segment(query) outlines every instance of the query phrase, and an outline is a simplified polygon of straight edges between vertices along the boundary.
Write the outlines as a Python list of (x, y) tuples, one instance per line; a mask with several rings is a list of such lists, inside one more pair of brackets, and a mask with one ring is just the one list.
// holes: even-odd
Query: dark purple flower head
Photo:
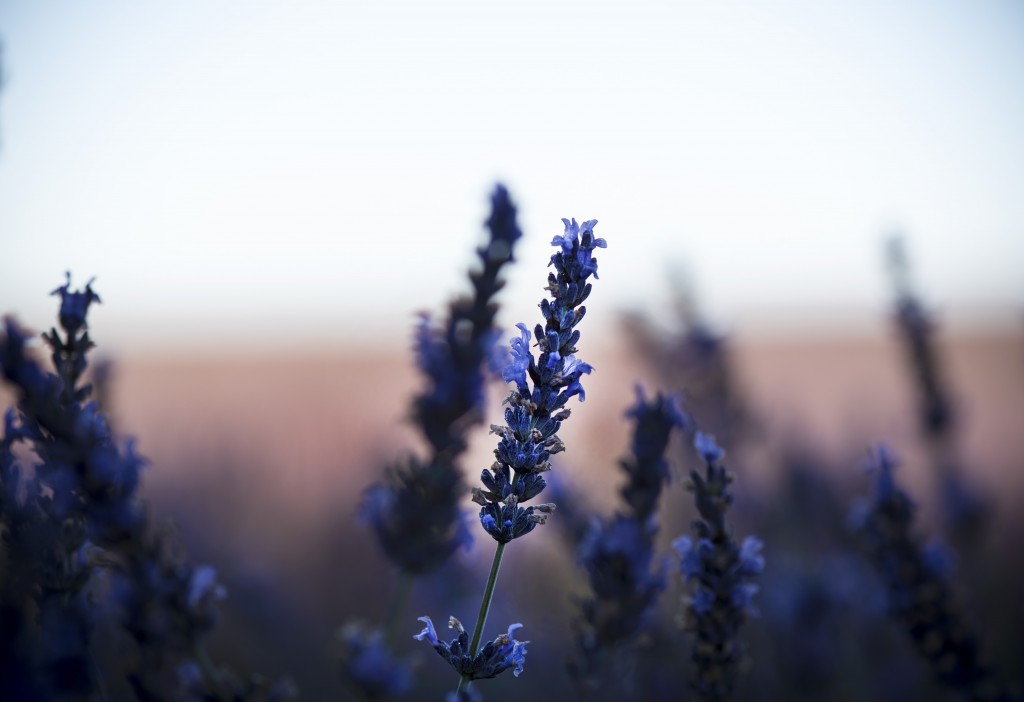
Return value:
[(597, 600), (602, 601), (605, 609), (614, 606), (631, 608), (628, 627), (634, 630), (665, 585), (664, 574), (661, 569), (651, 570), (653, 551), (653, 537), (656, 532), (653, 522), (645, 524), (623, 515), (618, 515), (606, 522), (596, 521), (578, 549), (578, 559), (589, 575), (591, 588)]
[(189, 580), (187, 596), (188, 607), (197, 613), (207, 611), (215, 603), (223, 600), (227, 594), (225, 587), (219, 582), (216, 569), (208, 565), (202, 565), (194, 569)]
[(412, 671), (407, 663), (396, 658), (386, 645), (380, 631), (370, 629), (359, 623), (349, 623), (337, 633), (338, 652), (342, 677), (346, 684), (363, 700), (383, 700), (395, 698), (411, 691), (413, 682)]
[(60, 295), (61, 299), (59, 314), (59, 321), (61, 326), (69, 336), (76, 336), (81, 329), (87, 328), (87, 316), (89, 306), (93, 303), (101, 303), (100, 297), (92, 290), (91, 285), (94, 279), (88, 282), (84, 290), (71, 291), (71, 274), (69, 270), (66, 274), (66, 283), (52, 291), (51, 295)]
[(654, 563), (654, 540), (657, 533), (656, 506), (669, 473), (665, 455), (672, 430), (686, 425), (687, 421), (675, 397), (659, 394), (652, 400), (647, 399), (642, 389), (637, 386), (637, 403), (625, 414), (634, 421), (630, 453), (618, 462), (628, 480), (620, 491), (625, 508), (613, 516), (594, 520), (578, 545), (578, 561), (587, 573), (591, 594), (580, 602), (580, 617), (577, 623), (577, 653), (569, 663), (570, 671), (577, 681), (598, 687), (606, 677), (608, 663), (651, 624), (658, 597), (665, 587), (665, 562)]
[(731, 604), (736, 608), (744, 612), (749, 616), (755, 617), (759, 615), (757, 609), (753, 604), (753, 597), (759, 590), (759, 585), (752, 583), (740, 583), (731, 591)]
[(690, 598), (690, 605), (695, 613), (700, 617), (704, 617), (710, 614), (715, 600), (714, 593), (708, 589), (703, 587), (699, 587)]
[[(518, 506), (540, 493), (546, 483), (536, 475), (550, 469), (550, 456), (565, 449), (555, 432), (570, 413), (564, 406), (573, 397), (586, 398), (580, 379), (594, 369), (575, 355), (580, 333), (574, 328), (586, 313), (581, 304), (590, 294), (591, 287), (587, 280), (598, 271), (593, 249), (607, 245), (592, 235), (596, 219), (581, 225), (565, 219), (565, 234), (554, 237), (552, 244), (559, 249), (550, 259), (556, 271), (548, 275), (548, 287), (552, 297), (539, 304), (545, 322), (536, 326), (532, 335), (525, 324), (518, 324), (519, 334), (510, 340), (510, 349), (502, 375), (504, 381), (515, 384), (515, 391), (510, 395), (505, 427), (492, 426), (492, 431), (500, 436), (495, 465), (483, 473), (484, 489), (474, 489), (474, 500), (481, 505), (480, 518), (484, 530), (501, 543), (528, 534), (550, 512), (545, 504), (536, 508)], [(531, 341), (538, 347), (539, 355), (535, 356), (531, 348)]]
[(898, 330), (902, 339), (909, 368), (913, 376), (918, 394), (920, 427), (928, 439), (936, 439), (950, 434), (954, 427), (956, 417), (954, 404), (944, 375), (938, 348), (935, 342), (935, 325), (916, 294), (911, 283), (909, 261), (901, 238), (897, 237), (890, 240), (887, 253), (896, 300), (896, 317)]
[(700, 431), (697, 431), (694, 440), (694, 446), (701, 458), (707, 463), (711, 464), (719, 462), (724, 459), (725, 451), (718, 446), (713, 437), (707, 435)]
[(765, 560), (761, 553), (763, 545), (760, 539), (748, 537), (739, 546), (725, 517), (733, 499), (729, 487), (732, 480), (722, 464), (725, 452), (707, 435), (697, 432), (694, 444), (705, 464), (703, 474), (691, 470), (690, 489), (701, 518), (693, 522), (693, 538), (684, 535), (672, 544), (680, 556), (680, 569), (691, 590), (685, 601), (684, 622), (696, 639), (692, 654), (694, 665), (693, 687), (702, 699), (724, 700), (730, 696), (744, 664), (743, 646), (739, 634), (742, 624), (757, 613), (753, 599), (759, 588), (752, 580), (764, 570)]
[(534, 360), (530, 350), (530, 344), (531, 338), (530, 333), (525, 324), (520, 323), (516, 325), (520, 330), (520, 337), (513, 337), (510, 341), (511, 357), (503, 372), (502, 377), (505, 382), (514, 382), (522, 392), (527, 392), (526, 375)]
[(748, 577), (758, 575), (763, 571), (765, 564), (765, 560), (761, 552), (763, 548), (763, 542), (755, 536), (749, 536), (744, 539), (740, 549), (740, 559), (739, 568), (741, 574)]
[(92, 289), (92, 282), (95, 278), (90, 279), (85, 285), (85, 290), (71, 291), (71, 271), (68, 271), (65, 283), (49, 295), (60, 295), (60, 311), (57, 316), (64, 331), (71, 337), (77, 336), (79, 331), (89, 326), (86, 316), (89, 312), (89, 304), (102, 302)]
[(30, 338), (11, 318), (4, 318), (4, 332), (0, 339), (0, 367), (4, 380), (19, 389), (21, 397), (41, 406), (55, 403), (62, 390), (62, 384), (59, 378), (53, 374), (45, 372), (32, 358), (28, 350)]
[(446, 562), (456, 550), (471, 545), (472, 539), (458, 504), (464, 488), (459, 473), (444, 466), (423, 463), (415, 455), (393, 464), (389, 483), (370, 486), (364, 494), (360, 512), (361, 518), (373, 528), (386, 555), (405, 572), (418, 575), (434, 571)]
[(589, 220), (579, 225), (574, 218), (570, 220), (562, 218), (565, 230), (563, 235), (556, 235), (552, 241), (552, 245), (561, 247), (563, 261), (570, 257), (577, 270), (584, 274), (584, 278), (592, 274), (597, 278), (597, 262), (592, 255), (593, 248), (607, 248), (606, 240), (600, 238), (594, 239), (593, 230), (598, 220)]
[[(506, 497), (504, 503), (493, 502), (485, 500), (480, 512), (481, 524), (486, 532), (499, 543), (507, 543), (531, 532), (539, 524), (546, 523), (547, 518), (555, 509), (555, 504), (543, 503), (526, 507), (520, 507), (514, 494)], [(479, 497), (481, 493), (477, 492), (475, 498)]]
[[(926, 659), (938, 680), (977, 699), (1009, 699), (999, 691), (1003, 688), (982, 660), (978, 641), (970, 625), (970, 619), (957, 605), (948, 580), (950, 556), (944, 549), (934, 546), (923, 546), (914, 529), (915, 510), (913, 501), (895, 480), (894, 469), (897, 463), (892, 453), (881, 444), (870, 451), (869, 466), (875, 474), (874, 497), (860, 508), (859, 518), (854, 524), (857, 534), (885, 585), (891, 614), (902, 622), (922, 657)], [(984, 689), (989, 690), (984, 697), (975, 693)]]
[(516, 641), (513, 634), (523, 626), (517, 623), (509, 626), (508, 630), (483, 646), (476, 656), (471, 657), (469, 650), (469, 636), (460, 622), (454, 617), (449, 618), (449, 628), (455, 629), (459, 634), (449, 642), (440, 640), (429, 616), (424, 616), (419, 618), (425, 625), (424, 629), (412, 638), (422, 641), (426, 640), (465, 680), (476, 680), (493, 678), (510, 668), (514, 668), (513, 673), (516, 678), (524, 669), (527, 641)]
[[(0, 339), (0, 371), (18, 395), (16, 417), (8, 415), (6, 432), (14, 429), (18, 440), (27, 442), (39, 460), (29, 476), (8, 463), (8, 436), (0, 449), (0, 515), (4, 520), (5, 556), (23, 580), (17, 600), (33, 609), (38, 650), (34, 663), (45, 668), (39, 679), (54, 685), (52, 698), (87, 699), (101, 691), (96, 676), (98, 658), (91, 645), (94, 626), (117, 610), (116, 621), (136, 646), (124, 662), (124, 673), (136, 699), (164, 699), (176, 686), (191, 699), (211, 697), (211, 689), (195, 690), (194, 669), (187, 664), (215, 623), (217, 603), (225, 594), (211, 567), (193, 568), (182, 560), (163, 532), (152, 528), (144, 505), (137, 495), (140, 471), (145, 464), (132, 441), (117, 442), (90, 386), (81, 384), (93, 344), (88, 332), (87, 312), (99, 298), (88, 284), (84, 291), (71, 291), (69, 274), (66, 284), (53, 292), (61, 297), (59, 326), (44, 334), (55, 372), (45, 372), (27, 350), (27, 337), (8, 319)], [(6, 488), (15, 483), (21, 492), (17, 529), (10, 529)], [(256, 699), (254, 686), (227, 689), (221, 698)], [(276, 687), (259, 699), (285, 699), (284, 688)], [(2, 591), (0, 609), (7, 603)]]
[[(434, 571), (446, 562), (454, 551), (470, 541), (458, 504), (466, 491), (457, 462), (466, 447), (469, 429), (483, 418), (485, 375), (495, 361), (494, 345), (500, 335), (494, 324), (497, 308), (494, 298), (504, 284), (500, 277), (501, 269), (513, 259), (513, 247), (522, 234), (516, 223), (516, 210), (504, 186), (497, 185), (491, 196), (491, 213), (486, 223), (490, 234), (487, 243), (477, 249), (478, 266), (468, 274), (474, 291), (451, 302), (446, 321), (436, 325), (428, 314), (422, 314), (413, 339), (416, 361), (426, 385), (412, 402), (412, 418), (431, 448), (428, 457), (413, 456), (393, 466), (389, 481), (367, 489), (361, 511), (363, 518), (372, 526), (386, 555), (404, 572), (416, 575)], [(523, 462), (544, 451), (544, 447), (524, 446), (509, 447)]]
[(954, 555), (946, 545), (937, 539), (933, 539), (926, 544), (922, 549), (922, 559), (928, 571), (938, 578), (948, 578), (952, 572), (955, 560)]
[(516, 476), (514, 484), (511, 478), (511, 472), (509, 466), (495, 461), (490, 470), (483, 470), (480, 478), (485, 488), (473, 488), (473, 501), (483, 506), (490, 502), (500, 502), (506, 500), (509, 496), (514, 495), (519, 503), (533, 498), (545, 488), (547, 483), (541, 473), (531, 473)]
[(669, 481), (668, 463), (665, 456), (672, 430), (689, 428), (691, 421), (683, 410), (678, 397), (659, 393), (653, 399), (648, 400), (641, 386), (637, 385), (635, 389), (637, 401), (626, 413), (627, 417), (633, 420), (634, 426), (629, 456), (619, 463), (629, 479), (620, 491), (634, 518), (642, 523), (653, 516), (663, 485)]
[(703, 538), (698, 540), (696, 544), (690, 536), (682, 536), (672, 542), (672, 546), (680, 558), (680, 571), (688, 582), (698, 577), (705, 566), (705, 562), (714, 556), (714, 548), (710, 540)]

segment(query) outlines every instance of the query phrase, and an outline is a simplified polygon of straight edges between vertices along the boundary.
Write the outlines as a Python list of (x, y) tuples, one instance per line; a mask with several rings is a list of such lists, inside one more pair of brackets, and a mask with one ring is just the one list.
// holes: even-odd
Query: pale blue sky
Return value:
[(600, 219), (597, 232), (609, 240), (591, 314), (665, 300), (667, 271), (676, 261), (693, 269), (705, 307), (726, 328), (758, 330), (779, 320), (872, 319), (887, 303), (880, 241), (895, 226), (907, 231), (917, 280), (929, 299), (950, 316), (1013, 315), (1024, 296), (1024, 4), (1016, 1), (792, 2), (224, 2), (185, 0), (169, 3), (0, 0), (5, 81), (0, 104), (0, 313), (13, 311), (36, 328), (52, 319), (52, 301), (43, 297), (70, 267), (80, 281), (94, 274), (106, 303), (95, 319), (115, 345), (250, 342), (265, 334), (299, 344), (358, 335), (404, 342), (416, 309), (439, 307), (455, 291), (481, 233), (487, 193), (495, 179), (505, 180), (521, 208), (525, 240), (506, 298), (505, 324), (535, 319), (549, 246), (563, 216)]

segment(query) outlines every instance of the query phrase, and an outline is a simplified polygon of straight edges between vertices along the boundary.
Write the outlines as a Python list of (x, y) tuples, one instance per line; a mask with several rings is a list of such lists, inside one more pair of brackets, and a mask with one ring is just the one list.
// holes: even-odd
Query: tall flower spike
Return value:
[(441, 329), (433, 325), (428, 315), (423, 315), (416, 334), (415, 351), (418, 366), (427, 384), (412, 402), (412, 417), (432, 449), (428, 458), (410, 457), (392, 467), (391, 481), (368, 488), (361, 512), (374, 529), (385, 554), (404, 572), (413, 576), (432, 572), (445, 563), (454, 551), (472, 540), (460, 516), (459, 501), (466, 491), (456, 461), (465, 449), (468, 429), (481, 419), (486, 367), (490, 361), (498, 333), (494, 325), (497, 308), (494, 297), (504, 284), (499, 273), (513, 258), (514, 246), (522, 234), (516, 222), (516, 210), (506, 189), (498, 184), (491, 195), (491, 213), (487, 221), (489, 240), (476, 251), (480, 266), (469, 274), (474, 294), (456, 299), (450, 306), (448, 318)]
[(695, 637), (692, 657), (695, 667), (692, 687), (703, 701), (716, 702), (730, 698), (738, 678), (745, 655), (738, 635), (741, 625), (751, 616), (756, 615), (753, 598), (759, 588), (752, 580), (763, 570), (762, 541), (749, 535), (740, 546), (733, 537), (731, 527), (726, 521), (726, 514), (732, 502), (729, 486), (732, 480), (721, 463), (725, 453), (710, 436), (697, 431), (694, 444), (698, 454), (705, 463), (704, 475), (691, 470), (691, 489), (701, 518), (692, 523), (695, 538), (684, 536), (672, 543), (681, 559), (680, 569), (686, 582), (695, 584), (686, 600), (683, 618), (684, 625)]
[(918, 398), (920, 428), (929, 452), (931, 462), (939, 477), (941, 503), (944, 509), (944, 516), (955, 537), (964, 543), (975, 540), (987, 514), (985, 499), (969, 485), (961, 460), (958, 455), (956, 409), (943, 369), (934, 323), (911, 285), (909, 264), (902, 238), (894, 237), (888, 242), (887, 257), (896, 297), (897, 327), (904, 346), (908, 369), (913, 376)]
[(508, 399), (504, 426), (494, 425), (491, 430), (501, 438), (495, 452), (496, 462), (481, 474), (482, 488), (474, 488), (474, 501), (481, 506), (480, 519), (484, 530), (499, 543), (504, 544), (529, 533), (554, 510), (552, 504), (522, 505), (540, 494), (546, 485), (541, 474), (550, 468), (550, 457), (565, 449), (556, 432), (571, 412), (565, 405), (571, 397), (578, 395), (581, 402), (586, 398), (580, 379), (593, 368), (575, 356), (580, 333), (575, 327), (587, 312), (582, 304), (591, 293), (590, 275), (597, 277), (597, 261), (593, 254), (595, 249), (607, 247), (605, 240), (593, 237), (594, 219), (580, 225), (574, 220), (564, 220), (564, 233), (551, 240), (558, 250), (549, 261), (556, 271), (549, 274), (547, 287), (552, 297), (539, 303), (545, 324), (534, 327), (533, 338), (540, 352), (536, 359), (530, 349), (531, 334), (526, 325), (518, 324), (520, 334), (511, 340), (511, 355), (502, 376), (516, 387)]
[(909, 363), (918, 386), (919, 394), (921, 429), (926, 436), (937, 437), (948, 433), (954, 425), (954, 412), (933, 340), (934, 328), (931, 320), (913, 291), (910, 281), (909, 263), (902, 238), (894, 237), (888, 243), (887, 255), (891, 278), (895, 289), (898, 327), (904, 342)]
[(927, 661), (937, 680), (977, 701), (1012, 699), (981, 660), (978, 641), (965, 616), (957, 609), (947, 577), (948, 558), (938, 557), (935, 548), (923, 547), (913, 532), (914, 504), (909, 496), (896, 482), (893, 472), (897, 463), (887, 448), (880, 444), (872, 450), (867, 467), (875, 473), (875, 488), (872, 500), (860, 508), (852, 522), (888, 591), (890, 611), (907, 629), (919, 654)]
[[(500, 437), (493, 466), (481, 474), (483, 487), (473, 488), (473, 501), (481, 505), (480, 519), (482, 527), (498, 542), (471, 640), (463, 634), (446, 649), (438, 648), (431, 624), (418, 638), (428, 637), (437, 650), (461, 672), (456, 695), (479, 674), (449, 655), (455, 644), (466, 661), (475, 661), (493, 596), (504, 549), (509, 542), (530, 532), (554, 510), (554, 504), (521, 505), (537, 496), (546, 486), (541, 474), (550, 468), (549, 457), (565, 449), (555, 432), (570, 412), (564, 406), (572, 396), (585, 397), (579, 379), (593, 369), (574, 356), (580, 333), (574, 328), (586, 313), (582, 304), (592, 291), (587, 279), (598, 271), (593, 249), (607, 246), (604, 240), (593, 237), (594, 219), (579, 226), (575, 220), (563, 220), (565, 231), (551, 242), (560, 249), (549, 260), (556, 270), (547, 277), (552, 300), (544, 300), (539, 304), (546, 323), (536, 326), (533, 334), (541, 354), (535, 360), (529, 348), (529, 329), (519, 324), (520, 335), (512, 341), (513, 352), (502, 376), (517, 386), (508, 399), (504, 426), (492, 425), (492, 431)], [(479, 655), (485, 655), (492, 644), (486, 644)]]
[[(151, 531), (146, 511), (136, 494), (144, 460), (135, 452), (134, 443), (116, 444), (98, 404), (89, 401), (91, 388), (79, 384), (87, 367), (87, 352), (94, 346), (87, 332), (87, 309), (100, 299), (88, 284), (84, 290), (72, 291), (69, 282), (53, 292), (61, 297), (59, 320), (64, 336), (55, 328), (43, 336), (51, 350), (56, 374), (45, 372), (27, 351), (27, 337), (8, 319), (0, 339), (0, 373), (18, 394), (17, 412), (9, 420), (4, 434), (28, 443), (40, 460), (30, 480), (23, 479), (5, 451), (1, 463), (4, 488), (15, 482), (25, 495), (19, 506), (14, 531), (5, 504), (2, 516), (8, 537), (7, 558), (31, 595), (42, 653), (34, 657), (54, 696), (86, 697), (95, 693), (97, 662), (89, 640), (94, 608), (85, 598), (85, 586), (99, 565), (110, 568), (110, 594), (125, 614), (124, 626), (138, 648), (124, 672), (139, 699), (164, 699), (181, 663), (188, 663), (216, 621), (215, 602), (224, 595), (212, 568), (186, 565), (164, 536)], [(6, 581), (0, 596), (0, 611), (11, 604)], [(204, 680), (207, 694), (218, 681)]]
[(578, 654), (569, 664), (569, 669), (578, 682), (595, 686), (608, 682), (608, 665), (619, 653), (619, 649), (644, 628), (665, 585), (664, 567), (651, 570), (657, 526), (655, 512), (660, 493), (669, 476), (665, 454), (672, 430), (690, 424), (675, 397), (659, 395), (649, 402), (638, 385), (636, 404), (626, 413), (634, 422), (630, 456), (621, 460), (620, 465), (628, 479), (621, 492), (626, 508), (611, 518), (595, 521), (580, 546), (578, 554), (580, 563), (587, 572), (593, 595), (580, 602), (581, 616), (576, 633)]
[(8, 318), (0, 335), (0, 374), (17, 392), (17, 412), (8, 416), (5, 443), (13, 439), (28, 443), (40, 461), (30, 477), (19, 470), (11, 454), (4, 458), (3, 480), (7, 487), (24, 493), (24, 500), (16, 499), (3, 506), (8, 566), (20, 574), (14, 590), (4, 592), (2, 606), (24, 606), (28, 599), (39, 613), (32, 618), (39, 623), (41, 651), (34, 657), (54, 695), (73, 695), (91, 692), (96, 670), (89, 644), (93, 623), (83, 591), (94, 570), (94, 543), (109, 548), (114, 540), (137, 527), (134, 492), (142, 462), (129, 447), (118, 447), (111, 439), (105, 420), (94, 403), (86, 404), (91, 388), (79, 384), (87, 366), (87, 352), (94, 346), (88, 334), (86, 315), (91, 304), (100, 300), (88, 284), (83, 291), (71, 291), (69, 273), (65, 285), (53, 291), (61, 297), (59, 320), (64, 336), (54, 328), (43, 337), (50, 347), (57, 375), (44, 371), (28, 352), (28, 337)]

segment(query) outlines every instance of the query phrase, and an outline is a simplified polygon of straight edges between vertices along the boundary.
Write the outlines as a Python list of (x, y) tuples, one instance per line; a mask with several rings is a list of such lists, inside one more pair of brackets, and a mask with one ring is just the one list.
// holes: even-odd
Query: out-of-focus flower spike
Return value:
[(732, 500), (729, 488), (732, 480), (722, 464), (725, 453), (712, 438), (698, 431), (693, 445), (705, 466), (704, 474), (693, 471), (690, 486), (701, 518), (693, 523), (694, 539), (685, 535), (672, 543), (680, 557), (680, 570), (691, 590), (684, 600), (684, 624), (695, 639), (692, 654), (694, 674), (690, 684), (700, 699), (710, 701), (726, 700), (731, 696), (745, 663), (746, 656), (739, 632), (746, 619), (758, 615), (753, 599), (759, 588), (752, 580), (764, 570), (763, 544), (760, 539), (749, 535), (740, 546), (733, 537), (726, 515)]

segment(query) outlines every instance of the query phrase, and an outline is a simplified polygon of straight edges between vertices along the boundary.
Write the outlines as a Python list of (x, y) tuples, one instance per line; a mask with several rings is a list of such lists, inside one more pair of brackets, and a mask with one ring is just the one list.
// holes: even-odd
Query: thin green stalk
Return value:
[[(484, 592), (474, 631), (471, 640), (469, 653), (471, 659), (475, 657), (490, 608), (501, 562), (506, 544), (498, 542), (497, 546)], [(464, 684), (468, 682), (468, 678), (464, 676), (460, 678), (456, 693), (461, 690)]]
[(196, 642), (193, 651), (202, 671), (216, 698), (222, 702), (227, 702), (229, 698), (224, 689), (221, 681), (221, 677), (208, 655), (204, 645), (200, 642)]
[(393, 647), (394, 639), (399, 621), (408, 603), (414, 580), (413, 576), (403, 571), (399, 575), (398, 582), (390, 604), (385, 622), (385, 642), (389, 649)]

